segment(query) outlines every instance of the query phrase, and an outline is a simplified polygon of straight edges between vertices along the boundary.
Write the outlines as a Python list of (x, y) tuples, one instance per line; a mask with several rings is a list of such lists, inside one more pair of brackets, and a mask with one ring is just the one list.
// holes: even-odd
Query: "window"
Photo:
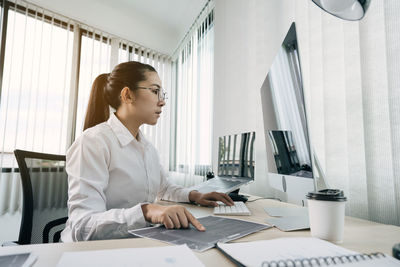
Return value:
[(110, 73), (111, 39), (101, 34), (94, 33), (93, 31), (81, 30), (81, 50), (80, 57), (79, 80), (78, 102), (77, 107), (77, 115), (75, 133), (75, 138), (79, 137), (83, 130), (83, 126), (88, 102), (93, 81), (94, 81), (97, 76), (103, 73)]
[[(132, 60), (141, 62), (147, 64), (149, 64), (155, 68), (161, 80), (163, 89), (169, 94), (171, 86), (171, 61), (169, 57), (154, 51), (144, 48), (139, 45), (130, 43), (122, 40), (119, 45), (118, 59), (118, 63), (124, 62)], [(146, 138), (155, 146), (159, 153), (162, 165), (166, 167), (169, 166), (169, 142), (170, 138), (169, 134), (170, 130), (170, 112), (171, 104), (168, 99), (162, 110), (162, 115), (155, 126), (147, 125), (142, 125), (140, 129)]]
[(39, 151), (45, 151), (49, 153), (65, 153), (66, 145), (67, 114), (68, 109), (72, 54), (73, 27), (66, 22), (59, 20), (53, 15), (10, 3), (9, 4), (7, 26), (5, 56), (0, 108), (0, 132), (1, 158), (0, 166), (14, 165), (14, 158), (12, 153), (15, 148)]
[[(174, 131), (172, 143), (175, 149), (171, 149), (170, 170), (195, 175), (204, 175), (211, 167), (212, 124), (212, 112), (213, 108), (212, 104), (213, 88), (213, 42), (214, 36), (213, 25), (213, 11), (211, 10), (203, 19), (202, 24), (192, 32), (190, 37), (179, 52), (179, 56), (176, 62), (177, 81), (175, 99), (176, 104), (174, 126), (173, 124)], [(190, 185), (189, 181), (186, 185)]]

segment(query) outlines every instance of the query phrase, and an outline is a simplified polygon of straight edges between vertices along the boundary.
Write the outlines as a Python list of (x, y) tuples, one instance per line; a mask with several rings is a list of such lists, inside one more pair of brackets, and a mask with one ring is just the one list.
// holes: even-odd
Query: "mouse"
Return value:
[(245, 196), (240, 194), (234, 193), (233, 192), (228, 194), (230, 198), (234, 201), (239, 201), (246, 202), (248, 199), (249, 198)]
[(208, 171), (206, 174), (206, 176), (207, 180), (208, 180), (215, 177), (213, 172), (212, 171)]

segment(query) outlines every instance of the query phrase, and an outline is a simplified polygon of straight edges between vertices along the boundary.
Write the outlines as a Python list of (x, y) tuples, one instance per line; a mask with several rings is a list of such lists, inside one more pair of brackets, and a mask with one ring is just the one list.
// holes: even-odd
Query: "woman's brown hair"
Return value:
[(153, 72), (157, 71), (150, 65), (134, 61), (129, 61), (117, 65), (110, 74), (102, 74), (97, 77), (93, 83), (89, 99), (84, 125), (84, 130), (106, 121), (109, 117), (109, 106), (110, 106), (117, 110), (121, 103), (120, 100), (120, 93), (123, 88), (126, 87), (133, 91), (136, 89), (138, 83), (146, 79), (145, 73), (148, 71)]

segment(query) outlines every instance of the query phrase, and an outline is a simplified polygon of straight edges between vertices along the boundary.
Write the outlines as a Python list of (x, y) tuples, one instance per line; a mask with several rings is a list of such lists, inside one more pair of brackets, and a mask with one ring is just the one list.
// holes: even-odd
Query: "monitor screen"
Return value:
[(282, 174), (312, 178), (312, 173), (310, 164), (301, 164), (297, 153), (297, 149), (294, 141), (293, 136), (291, 131), (283, 131), (273, 130), (268, 132), (270, 144), (271, 146), (276, 167), (277, 173)]
[(241, 177), (249, 178), (254, 179), (255, 163), (255, 152), (254, 148), (256, 132), (247, 132), (249, 133), (244, 133), (225, 136), (219, 138), (218, 163), (218, 176)]
[(304, 98), (303, 89), (303, 85), (296, 32), (295, 24), (293, 22), (278, 52), (273, 61), (264, 83), (261, 89), (261, 95), (263, 107), (265, 136), (266, 140), (268, 164), (268, 172), (273, 173), (313, 178), (309, 137)]

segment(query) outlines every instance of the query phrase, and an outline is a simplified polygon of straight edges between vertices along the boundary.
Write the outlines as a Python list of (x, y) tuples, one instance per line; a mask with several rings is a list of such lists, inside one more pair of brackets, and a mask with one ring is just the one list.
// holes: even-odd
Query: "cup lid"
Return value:
[(315, 200), (332, 201), (346, 201), (347, 199), (344, 195), (343, 191), (338, 189), (324, 189), (322, 190), (309, 192), (306, 196), (307, 199)]

